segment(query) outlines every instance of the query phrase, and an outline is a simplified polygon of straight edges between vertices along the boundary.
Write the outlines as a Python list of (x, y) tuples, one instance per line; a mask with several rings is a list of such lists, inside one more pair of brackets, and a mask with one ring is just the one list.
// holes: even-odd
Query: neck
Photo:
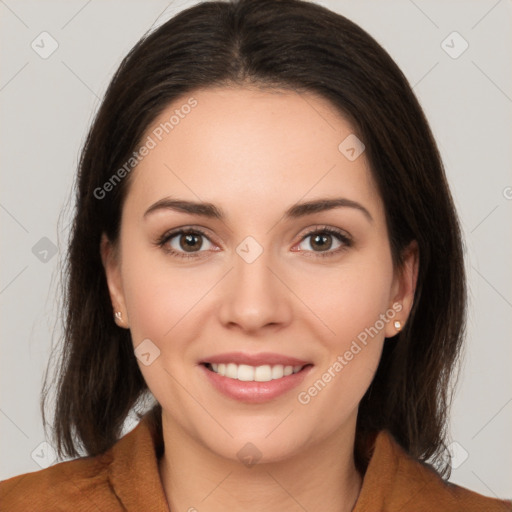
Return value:
[(264, 510), (270, 512), (295, 509), (345, 512), (349, 512), (354, 508), (362, 483), (362, 477), (356, 469), (353, 456), (355, 429), (355, 420), (318, 445), (310, 446), (288, 459), (275, 462), (258, 464), (248, 467), (239, 462), (219, 456), (189, 436), (177, 425), (169, 422), (163, 413), (162, 422), (165, 451), (159, 462), (160, 475), (170, 510), (213, 512), (229, 510), (249, 512)]

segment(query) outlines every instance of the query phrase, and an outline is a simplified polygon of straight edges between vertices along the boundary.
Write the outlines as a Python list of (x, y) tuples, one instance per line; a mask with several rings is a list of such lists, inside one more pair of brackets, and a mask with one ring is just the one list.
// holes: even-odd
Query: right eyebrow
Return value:
[(202, 203), (165, 197), (165, 198), (159, 200), (149, 207), (144, 214), (143, 218), (154, 212), (160, 210), (173, 210), (179, 212), (185, 213), (223, 220), (225, 216), (221, 209), (218, 208), (211, 203)]

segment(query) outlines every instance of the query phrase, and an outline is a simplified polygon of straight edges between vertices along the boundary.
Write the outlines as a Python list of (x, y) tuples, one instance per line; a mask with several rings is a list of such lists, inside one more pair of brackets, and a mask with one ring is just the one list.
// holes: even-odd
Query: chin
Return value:
[(290, 438), (289, 434), (285, 432), (277, 433), (277, 432), (267, 437), (267, 433), (259, 435), (240, 435), (233, 438), (226, 439), (221, 442), (218, 440), (205, 440), (207, 448), (213, 453), (226, 459), (241, 463), (249, 467), (255, 464), (267, 464), (281, 462), (292, 458), (302, 452), (308, 443), (305, 439), (302, 444), (299, 439)]

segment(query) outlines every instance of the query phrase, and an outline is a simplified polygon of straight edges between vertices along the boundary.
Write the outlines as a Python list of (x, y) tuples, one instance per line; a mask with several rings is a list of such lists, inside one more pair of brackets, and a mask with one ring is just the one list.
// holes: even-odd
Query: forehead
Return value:
[(169, 105), (147, 129), (142, 141), (152, 148), (132, 172), (130, 189), (126, 202), (139, 210), (168, 195), (196, 201), (200, 200), (225, 205), (225, 209), (256, 208), (270, 210), (275, 207), (288, 206), (302, 199), (346, 196), (354, 200), (374, 203), (374, 214), (381, 206), (364, 152), (353, 161), (340, 148), (341, 143), (354, 135), (354, 127), (340, 115), (329, 101), (315, 94), (285, 90), (262, 90), (256, 89), (219, 87), (194, 91), (179, 98)]

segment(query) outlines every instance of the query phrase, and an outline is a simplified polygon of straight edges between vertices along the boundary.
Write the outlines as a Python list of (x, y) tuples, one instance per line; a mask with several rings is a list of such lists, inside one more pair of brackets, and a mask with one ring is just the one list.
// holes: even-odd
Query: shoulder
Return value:
[(487, 497), (465, 488), (444, 480), (431, 465), (421, 462), (409, 456), (388, 431), (381, 431), (377, 436), (373, 453), (365, 475), (361, 492), (361, 504), (363, 508), (356, 508), (354, 512), (365, 510), (373, 510), (377, 499), (379, 507), (387, 512), (403, 511), (428, 512), (435, 510), (439, 512), (512, 512), (512, 501)]
[(460, 511), (471, 512), (512, 512), (512, 502), (488, 497), (443, 479), (430, 465), (412, 459), (408, 459), (400, 465), (400, 472), (397, 482), (397, 494), (403, 501), (410, 500), (411, 505), (417, 503), (417, 511), (431, 511), (434, 504), (437, 512), (456, 512)]
[(110, 489), (108, 473), (111, 459), (111, 452), (94, 457), (84, 457), (74, 460), (62, 462), (38, 471), (22, 474), (0, 482), (0, 499), (1, 509), (7, 512), (13, 512), (33, 510), (68, 510), (81, 511), (98, 509), (119, 510), (119, 505), (117, 499)]
[(22, 474), (0, 482), (0, 511), (5, 512), (52, 512), (61, 511), (86, 512), (99, 511), (120, 512), (145, 510), (169, 512), (165, 494), (160, 481), (157, 458), (163, 451), (163, 441), (149, 413), (143, 417), (136, 427), (115, 442), (113, 446), (102, 454), (61, 462), (43, 470)]

